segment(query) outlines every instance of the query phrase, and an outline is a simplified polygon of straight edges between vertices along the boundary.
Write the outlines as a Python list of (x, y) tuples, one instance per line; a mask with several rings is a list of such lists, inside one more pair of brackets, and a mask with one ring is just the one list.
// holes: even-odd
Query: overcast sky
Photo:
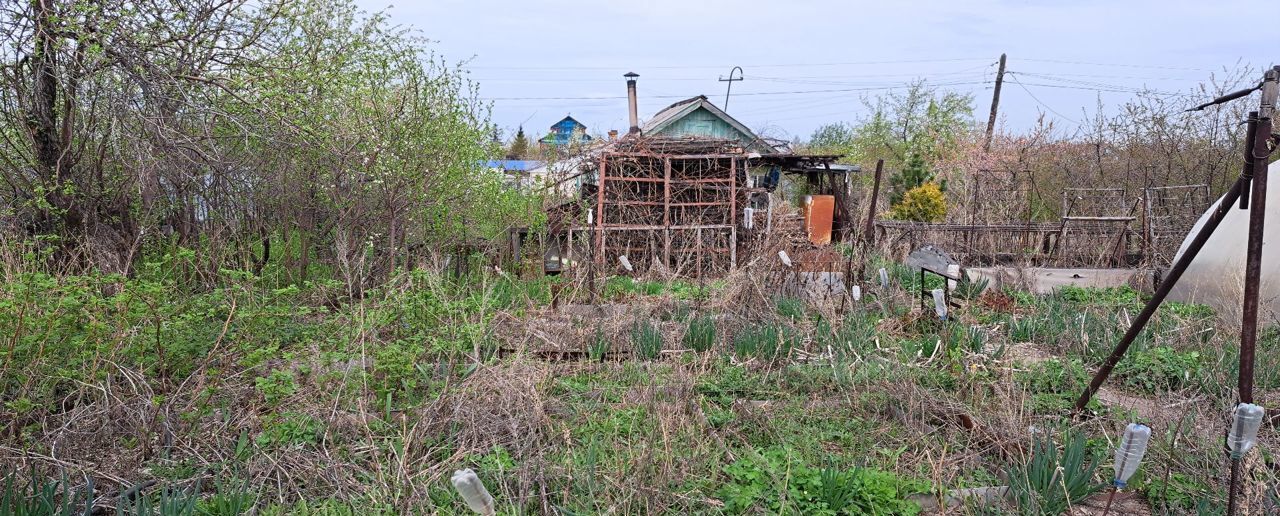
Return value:
[(357, 0), (366, 11), (386, 10), (392, 21), (432, 40), (435, 51), (452, 63), (465, 62), (483, 97), (494, 101), (493, 120), (509, 132), (521, 125), (536, 135), (569, 113), (598, 134), (627, 127), (624, 72), (638, 72), (641, 120), (680, 98), (704, 94), (722, 107), (726, 83), (716, 81), (741, 65), (746, 80), (734, 83), (727, 112), (767, 136), (808, 139), (814, 129), (826, 123), (858, 120), (867, 114), (861, 100), (920, 77), (940, 87), (973, 94), (978, 118), (985, 121), (999, 54), (1008, 53), (1008, 71), (1001, 101), (1001, 122), (1011, 128), (1028, 128), (1042, 112), (1065, 128), (1074, 128), (1100, 100), (1114, 107), (1140, 88), (1185, 93), (1212, 75), (1245, 63), (1258, 68), (1280, 62), (1279, 5), (1270, 1), (1030, 1), (884, 0), (874, 1), (647, 0), (615, 1)]

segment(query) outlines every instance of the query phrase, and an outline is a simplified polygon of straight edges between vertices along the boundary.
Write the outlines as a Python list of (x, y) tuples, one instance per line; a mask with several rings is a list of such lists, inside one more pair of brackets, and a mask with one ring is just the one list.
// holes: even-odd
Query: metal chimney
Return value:
[(633, 72), (629, 72), (623, 76), (627, 78), (627, 89), (628, 97), (629, 119), (630, 125), (629, 134), (639, 133), (640, 129), (638, 123), (638, 111), (636, 87), (636, 79), (640, 76)]

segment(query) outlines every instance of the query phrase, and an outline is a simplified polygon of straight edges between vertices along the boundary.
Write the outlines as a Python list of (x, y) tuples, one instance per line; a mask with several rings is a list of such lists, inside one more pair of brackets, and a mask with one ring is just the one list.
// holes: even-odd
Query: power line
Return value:
[(1008, 74), (1010, 78), (1024, 90), (1036, 103), (1063, 119), (1073, 123), (1078, 126), (1082, 124), (1060, 113), (1040, 100), (1025, 85), (1023, 85), (1016, 75)]
[[(804, 90), (754, 92), (739, 93), (740, 96), (798, 95), (803, 94), (830, 93), (837, 93), (861, 91), (874, 91), (898, 89), (909, 87), (909, 85), (899, 84), (900, 85), (871, 87)], [(613, 100), (626, 99), (626, 96), (597, 96), (585, 97), (555, 96), (553, 97), (492, 97), (482, 98), (482, 100), (501, 101), (548, 100)], [(965, 82), (952, 82), (931, 84), (931, 86), (946, 86), (982, 84), (982, 81), (967, 81)], [(688, 98), (692, 96), (678, 95), (652, 95), (644, 97), (651, 99), (678, 98)]]
[[(901, 64), (908, 64), (971, 61), (986, 61), (990, 58), (944, 58), (937, 59), (891, 60), (812, 63), (787, 63), (753, 64), (740, 65), (744, 67), (765, 68), (819, 67), (830, 66)], [(547, 67), (525, 66), (470, 66), (469, 69), (480, 70), (512, 70), (516, 71), (557, 70), (619, 70), (623, 67), (613, 66), (557, 66)], [(706, 69), (723, 68), (727, 65), (661, 65), (659, 66), (632, 66), (629, 68), (640, 69)]]
[(1103, 63), (1079, 61), (1051, 59), (1046, 59), (1024, 58), (1020, 57), (1019, 61), (1043, 62), (1047, 63), (1066, 64), (1111, 67), (1134, 68), (1195, 71), (1206, 72), (1213, 72), (1214, 70), (1187, 67), (1183, 67), (1160, 65), (1152, 65), (1117, 63)]

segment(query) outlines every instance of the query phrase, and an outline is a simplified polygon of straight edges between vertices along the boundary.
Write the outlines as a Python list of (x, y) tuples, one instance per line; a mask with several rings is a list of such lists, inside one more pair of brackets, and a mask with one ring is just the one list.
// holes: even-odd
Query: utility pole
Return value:
[(984, 146), (984, 152), (989, 152), (993, 136), (994, 128), (996, 121), (1001, 90), (1006, 67), (1006, 54), (1002, 54), (999, 59), (997, 75), (996, 77), (988, 124), (985, 135)]
[[(726, 95), (723, 111), (727, 112), (727, 105), (731, 88), (733, 82), (742, 81), (743, 79), (743, 71), (741, 67), (735, 66), (731, 71), (728, 78), (720, 77), (718, 82), (727, 82)], [(738, 72), (738, 77), (734, 79), (734, 71)]]

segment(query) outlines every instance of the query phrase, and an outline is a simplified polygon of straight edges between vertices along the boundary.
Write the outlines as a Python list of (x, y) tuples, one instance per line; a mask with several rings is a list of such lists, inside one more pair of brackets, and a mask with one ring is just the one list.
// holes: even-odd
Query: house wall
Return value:
[(746, 143), (752, 143), (752, 138), (743, 134), (722, 119), (702, 107), (660, 129), (656, 134), (664, 136), (700, 136), (721, 139), (737, 140)]

